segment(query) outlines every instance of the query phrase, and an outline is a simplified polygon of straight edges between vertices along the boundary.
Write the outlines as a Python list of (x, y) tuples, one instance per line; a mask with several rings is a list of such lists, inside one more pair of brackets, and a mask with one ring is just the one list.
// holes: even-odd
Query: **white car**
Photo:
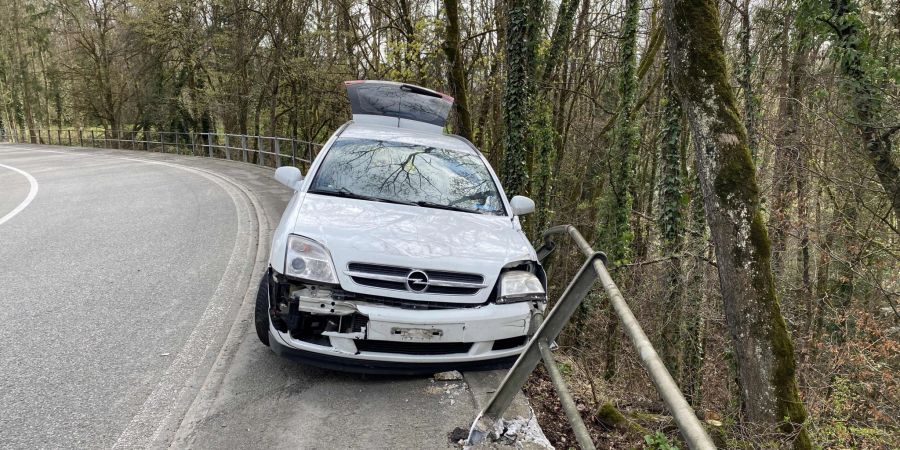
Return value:
[(275, 178), (295, 191), (273, 236), (268, 270), (260, 284), (254, 319), (259, 339), (282, 356), (333, 369), (371, 373), (427, 373), (441, 370), (508, 367), (523, 349), (535, 323), (533, 316), (546, 308), (546, 277), (533, 248), (522, 230), (517, 216), (533, 212), (534, 202), (520, 195), (508, 200), (487, 160), (468, 140), (442, 132), (453, 98), (418, 86), (382, 81), (354, 81), (345, 83), (354, 118), (333, 134), (311, 165), (306, 178), (295, 166), (276, 169)]

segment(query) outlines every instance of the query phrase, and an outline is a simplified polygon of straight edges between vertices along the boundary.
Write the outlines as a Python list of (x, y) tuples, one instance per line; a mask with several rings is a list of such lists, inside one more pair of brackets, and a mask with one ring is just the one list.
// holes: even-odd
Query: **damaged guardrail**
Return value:
[(468, 444), (473, 445), (483, 441), (494, 428), (539, 361), (543, 360), (580, 447), (584, 449), (595, 449), (594, 444), (553, 358), (550, 347), (589, 292), (598, 278), (606, 292), (613, 308), (637, 352), (643, 366), (648, 373), (664, 403), (671, 413), (687, 445), (692, 449), (715, 449), (714, 444), (693, 411), (640, 326), (606, 268), (606, 256), (601, 252), (595, 251), (574, 226), (564, 225), (551, 228), (543, 234), (544, 244), (538, 251), (538, 258), (542, 260), (555, 249), (553, 236), (567, 234), (571, 237), (580, 251), (586, 256), (586, 260), (575, 277), (569, 284), (556, 304), (544, 320), (485, 408), (476, 418), (470, 429)]

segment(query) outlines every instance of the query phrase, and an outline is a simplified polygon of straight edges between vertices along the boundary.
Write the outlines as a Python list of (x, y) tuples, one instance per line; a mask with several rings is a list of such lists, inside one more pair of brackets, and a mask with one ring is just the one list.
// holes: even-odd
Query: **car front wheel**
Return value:
[(269, 346), (269, 287), (268, 283), (270, 274), (266, 273), (260, 281), (255, 306), (255, 327), (259, 339), (264, 345)]

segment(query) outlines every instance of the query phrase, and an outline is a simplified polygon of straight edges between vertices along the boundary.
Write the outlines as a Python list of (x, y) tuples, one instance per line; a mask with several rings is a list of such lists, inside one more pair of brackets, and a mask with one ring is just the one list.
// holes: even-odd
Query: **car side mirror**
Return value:
[(528, 214), (534, 212), (535, 208), (535, 204), (533, 200), (527, 197), (517, 195), (513, 197), (510, 201), (510, 205), (512, 209), (513, 215), (517, 216), (522, 215)]
[(274, 177), (279, 182), (292, 189), (297, 190), (299, 187), (298, 183), (303, 180), (302, 172), (298, 168), (291, 166), (283, 166), (276, 169)]

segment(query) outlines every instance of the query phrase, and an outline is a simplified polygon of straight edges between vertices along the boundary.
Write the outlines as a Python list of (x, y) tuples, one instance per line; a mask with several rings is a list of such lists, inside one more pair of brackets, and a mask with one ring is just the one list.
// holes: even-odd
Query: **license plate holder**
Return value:
[(378, 339), (395, 341), (418, 342), (462, 342), (465, 325), (460, 323), (438, 324), (422, 324), (388, 323), (370, 322), (370, 326), (368, 335), (370, 339)]

